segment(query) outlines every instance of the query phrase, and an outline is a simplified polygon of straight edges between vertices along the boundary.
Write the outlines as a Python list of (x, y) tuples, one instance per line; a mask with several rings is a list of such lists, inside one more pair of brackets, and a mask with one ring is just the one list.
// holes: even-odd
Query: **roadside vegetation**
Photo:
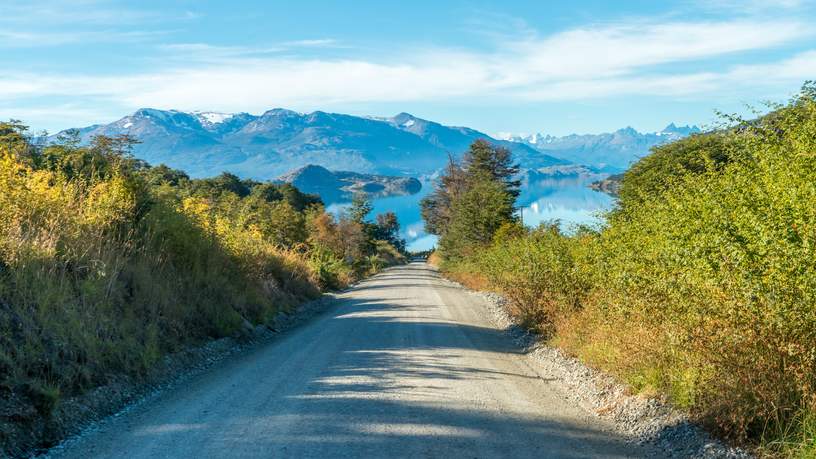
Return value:
[(757, 120), (726, 119), (727, 126), (656, 148), (623, 175), (618, 204), (600, 229), (578, 228), (565, 235), (556, 222), (533, 229), (522, 228), (512, 213), (516, 187), (511, 179), (514, 169), (506, 151), (475, 143), (460, 165), (452, 161), (433, 194), (422, 205), (428, 230), (440, 236), (438, 262), (449, 275), (478, 288), (492, 288), (507, 296), (518, 321), (584, 361), (617, 376), (641, 394), (663, 396), (728, 437), (757, 446), (761, 454), (788, 457), (816, 457), (816, 86), (807, 83), (798, 97)]
[(77, 395), (122, 376), (141, 377), (166, 354), (215, 338), (240, 335), (328, 289), (338, 289), (385, 266), (404, 262), (404, 244), (398, 237), (400, 227), (393, 213), (377, 216), (375, 224), (367, 220), (371, 207), (364, 197), (358, 197), (346, 215), (337, 218), (325, 211), (318, 196), (303, 194), (291, 185), (242, 180), (228, 173), (209, 179), (192, 179), (180, 171), (163, 166), (152, 167), (130, 156), (131, 137), (97, 137), (90, 146), (81, 146), (74, 135), (48, 146), (33, 142), (21, 123), (0, 123), (0, 451), (14, 426), (43, 423), (65, 397)]

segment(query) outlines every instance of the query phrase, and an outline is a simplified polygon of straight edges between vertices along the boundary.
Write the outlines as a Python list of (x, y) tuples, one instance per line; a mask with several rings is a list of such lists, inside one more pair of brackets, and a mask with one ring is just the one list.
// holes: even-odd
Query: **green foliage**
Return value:
[(249, 185), (233, 174), (225, 172), (218, 176), (210, 179), (197, 180), (193, 186), (194, 194), (202, 196), (216, 197), (226, 192), (232, 193), (242, 198), (248, 196), (251, 190)]
[(310, 257), (309, 261), (312, 269), (317, 275), (320, 286), (326, 289), (334, 289), (342, 287), (347, 283), (344, 279), (350, 279), (352, 275), (351, 270), (343, 261), (343, 259), (338, 257), (331, 252), (319, 246), (310, 252)]
[[(212, 179), (196, 180), (165, 166), (152, 167), (129, 156), (133, 139), (97, 137), (89, 146), (81, 146), (73, 135), (52, 146), (36, 146), (28, 140), (25, 127), (17, 123), (0, 123), (0, 392), (16, 392), (45, 418), (55, 409), (62, 396), (72, 396), (106, 383), (115, 375), (143, 376), (166, 354), (206, 340), (240, 333), (245, 322), (259, 324), (271, 321), (278, 312), (318, 296), (321, 289), (339, 288), (390, 263), (402, 262), (388, 242), (373, 241), (362, 225), (349, 220), (338, 220), (324, 211), (318, 198), (302, 193), (293, 186), (247, 181), (226, 173)], [(399, 223), (389, 220), (391, 231)]]
[(501, 183), (491, 180), (479, 180), (472, 184), (454, 202), (451, 209), (451, 223), (440, 240), (440, 252), (447, 258), (452, 259), (469, 255), (476, 249), (489, 245), (496, 231), (503, 225), (513, 219), (513, 198)]
[(25, 389), (27, 395), (32, 401), (34, 406), (43, 417), (50, 417), (60, 400), (60, 388), (35, 381), (31, 381), (26, 384)]
[(699, 174), (707, 171), (720, 170), (739, 153), (737, 140), (730, 131), (694, 135), (668, 144), (655, 147), (650, 155), (646, 156), (636, 163), (624, 174), (621, 189), (619, 193), (622, 203), (637, 205), (642, 199), (646, 199), (672, 187), (675, 181), (688, 174)]
[(358, 193), (353, 196), (352, 204), (348, 211), (351, 220), (359, 224), (363, 224), (373, 208), (372, 204), (365, 194)]
[(518, 165), (513, 164), (512, 155), (508, 149), (495, 146), (484, 140), (480, 139), (473, 143), (463, 157), (463, 169), (467, 172), (467, 181), (474, 182), (490, 181), (502, 184), (504, 189), (514, 200), (519, 194), (520, 181), (514, 179), (519, 171)]
[(513, 164), (510, 152), (506, 149), (494, 146), (482, 140), (476, 140), (465, 154), (461, 166), (451, 158), (446, 171), (437, 182), (434, 192), (421, 202), (422, 212), (427, 231), (440, 236), (439, 248), (443, 258), (450, 260), (461, 259), (488, 245), (493, 240), (494, 234), (504, 225), (514, 221), (514, 202), (519, 193), (519, 182), (513, 179), (519, 168)]
[(425, 226), (426, 231), (430, 234), (442, 235), (450, 224), (451, 214), (451, 209), (453, 202), (456, 198), (465, 189), (465, 172), (457, 162), (450, 156), (444, 173), (440, 176), (432, 193), (422, 199), (420, 203), (421, 213)]
[(487, 249), (480, 251), (474, 261), (477, 269), (488, 278), (490, 284), (499, 289), (507, 296), (516, 315), (524, 325), (545, 335), (550, 335), (554, 330), (556, 318), (578, 307), (579, 300), (588, 288), (577, 271), (574, 259), (576, 241), (561, 235), (555, 224), (542, 226), (528, 234), (519, 231), (518, 227), (507, 225), (502, 228), (504, 234), (514, 232), (514, 237), (506, 238), (497, 234), (497, 243)]
[(626, 380), (638, 391), (662, 393), (734, 438), (763, 441), (768, 452), (803, 458), (814, 452), (814, 414), (816, 410), (816, 232), (816, 101), (806, 87), (801, 96), (756, 121), (738, 121), (734, 126), (660, 147), (625, 174), (618, 208), (611, 212), (606, 226), (599, 233), (584, 230), (573, 236), (560, 235), (554, 227), (541, 228), (527, 235), (501, 229), (491, 245), (459, 260), (448, 257), (444, 266), (449, 272), (484, 275), (492, 286), (508, 295), (521, 321), (551, 337), (555, 343)]
[(400, 227), (396, 214), (393, 212), (387, 212), (376, 216), (376, 224), (374, 228), (374, 237), (376, 240), (385, 241), (395, 248), (396, 248), (398, 252), (405, 252), (405, 241), (399, 237)]

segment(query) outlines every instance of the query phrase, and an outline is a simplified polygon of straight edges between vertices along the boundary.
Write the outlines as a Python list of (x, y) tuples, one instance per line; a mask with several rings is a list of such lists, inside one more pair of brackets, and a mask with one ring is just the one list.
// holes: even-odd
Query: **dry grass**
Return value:
[[(279, 313), (320, 295), (321, 289), (343, 287), (360, 276), (405, 259), (387, 243), (368, 241), (361, 225), (337, 223), (319, 207), (301, 212), (289, 205), (228, 192), (209, 196), (193, 195), (191, 188), (165, 185), (148, 186), (143, 171), (118, 152), (81, 147), (51, 147), (38, 153), (19, 136), (8, 142), (8, 128), (0, 122), (0, 428), (4, 422), (35, 425), (45, 422), (63, 397), (76, 395), (125, 375), (140, 378), (165, 354), (215, 338), (239, 335), (250, 325), (268, 323)], [(322, 238), (311, 238), (305, 223), (310, 218), (323, 221)], [(267, 216), (285, 212), (288, 225), (272, 224)], [(376, 252), (368, 258), (359, 247), (373, 244)], [(0, 448), (5, 440), (0, 431)]]
[(436, 250), (429, 255), (427, 259), (427, 263), (434, 267), (438, 268), (441, 266), (442, 260), (441, 256)]

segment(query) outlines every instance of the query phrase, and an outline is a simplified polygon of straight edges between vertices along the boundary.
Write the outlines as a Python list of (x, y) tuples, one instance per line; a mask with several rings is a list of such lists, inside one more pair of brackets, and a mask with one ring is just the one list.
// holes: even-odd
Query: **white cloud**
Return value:
[(164, 31), (77, 31), (55, 32), (22, 32), (11, 30), (0, 30), (0, 48), (25, 48), (44, 47), (74, 44), (85, 44), (91, 42), (118, 43), (132, 43), (145, 41), (168, 33)]
[[(635, 23), (574, 29), (543, 38), (527, 33), (513, 41), (498, 43), (497, 51), (485, 52), (440, 49), (405, 51), (380, 59), (325, 59), (263, 55), (264, 48), (220, 47), (204, 44), (165, 45), (164, 51), (174, 53), (173, 67), (153, 72), (119, 76), (19, 74), (0, 74), (0, 102), (53, 96), (75, 98), (101, 98), (122, 109), (150, 106), (159, 108), (260, 111), (276, 106), (310, 109), (344, 103), (422, 101), (477, 97), (525, 100), (578, 100), (630, 94), (670, 95), (702, 95), (740, 85), (769, 84), (780, 81), (800, 81), (814, 75), (815, 52), (805, 52), (782, 62), (751, 66), (746, 65), (684, 73), (661, 73), (661, 65), (690, 61), (699, 62), (702, 68), (726, 54), (770, 48), (812, 36), (809, 25), (793, 20), (758, 21), (737, 20), (718, 22)], [(284, 43), (267, 49), (336, 45), (333, 40), (308, 40)], [(186, 54), (190, 59), (178, 61)]]
[(806, 0), (703, 0), (696, 2), (698, 6), (704, 9), (722, 11), (726, 11), (732, 14), (755, 14), (763, 12), (776, 12), (801, 8), (807, 3)]
[(36, 1), (4, 0), (0, 9), (0, 48), (21, 48), (44, 47), (70, 44), (139, 42), (167, 34), (170, 30), (156, 30), (156, 26), (172, 20), (177, 22), (195, 19), (188, 13), (174, 13), (158, 10), (150, 10), (126, 6), (110, 0), (44, 0)]
[(774, 47), (783, 43), (811, 34), (808, 25), (793, 21), (758, 22), (754, 21), (736, 21), (732, 22), (702, 23), (635, 24), (592, 29), (586, 28), (569, 31), (544, 40), (521, 43), (516, 46), (517, 53), (526, 59), (521, 62), (535, 75), (549, 74), (560, 77), (569, 77), (582, 74), (607, 75), (624, 73), (635, 69), (659, 64), (707, 58), (742, 51)]
[(146, 21), (155, 21), (164, 16), (161, 12), (130, 8), (104, 0), (39, 0), (35, 2), (28, 0), (4, 0), (2, 7), (2, 15), (0, 15), (0, 24), (31, 25), (54, 27), (61, 25), (82, 26), (103, 26), (137, 24), (142, 24)]
[(216, 63), (228, 63), (224, 60), (245, 57), (261, 57), (265, 55), (277, 54), (296, 51), (300, 49), (335, 48), (344, 48), (336, 39), (310, 39), (308, 40), (287, 41), (264, 46), (233, 46), (213, 45), (206, 43), (181, 43), (163, 44), (156, 47), (161, 51), (167, 53), (169, 57), (178, 60), (190, 62), (194, 61)]

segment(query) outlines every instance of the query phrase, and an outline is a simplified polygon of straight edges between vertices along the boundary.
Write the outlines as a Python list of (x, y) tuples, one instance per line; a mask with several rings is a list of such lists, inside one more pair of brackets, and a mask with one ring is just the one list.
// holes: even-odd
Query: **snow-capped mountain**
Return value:
[(246, 113), (188, 112), (145, 108), (108, 125), (96, 125), (79, 129), (82, 141), (86, 142), (96, 135), (132, 135), (141, 142), (134, 149), (135, 156), (154, 164), (163, 163), (186, 171), (194, 177), (213, 176), (226, 170), (248, 178), (269, 179), (310, 163), (331, 169), (366, 173), (415, 175), (430, 174), (444, 166), (449, 153), (459, 157), (475, 139), (483, 138), (511, 149), (519, 162), (528, 167), (543, 167), (567, 162), (545, 154), (526, 144), (495, 139), (481, 132), (463, 127), (450, 127), (403, 113), (387, 118), (369, 118), (318, 111), (306, 114), (280, 108), (267, 111), (259, 116)]
[(546, 154), (565, 159), (578, 164), (585, 164), (604, 169), (610, 172), (617, 172), (627, 169), (631, 164), (647, 154), (652, 147), (682, 138), (701, 131), (697, 126), (683, 126), (679, 127), (672, 123), (659, 132), (641, 133), (631, 127), (623, 128), (611, 133), (579, 135), (575, 134), (559, 137), (539, 133), (528, 135), (500, 134), (495, 137), (503, 140), (524, 143)]

